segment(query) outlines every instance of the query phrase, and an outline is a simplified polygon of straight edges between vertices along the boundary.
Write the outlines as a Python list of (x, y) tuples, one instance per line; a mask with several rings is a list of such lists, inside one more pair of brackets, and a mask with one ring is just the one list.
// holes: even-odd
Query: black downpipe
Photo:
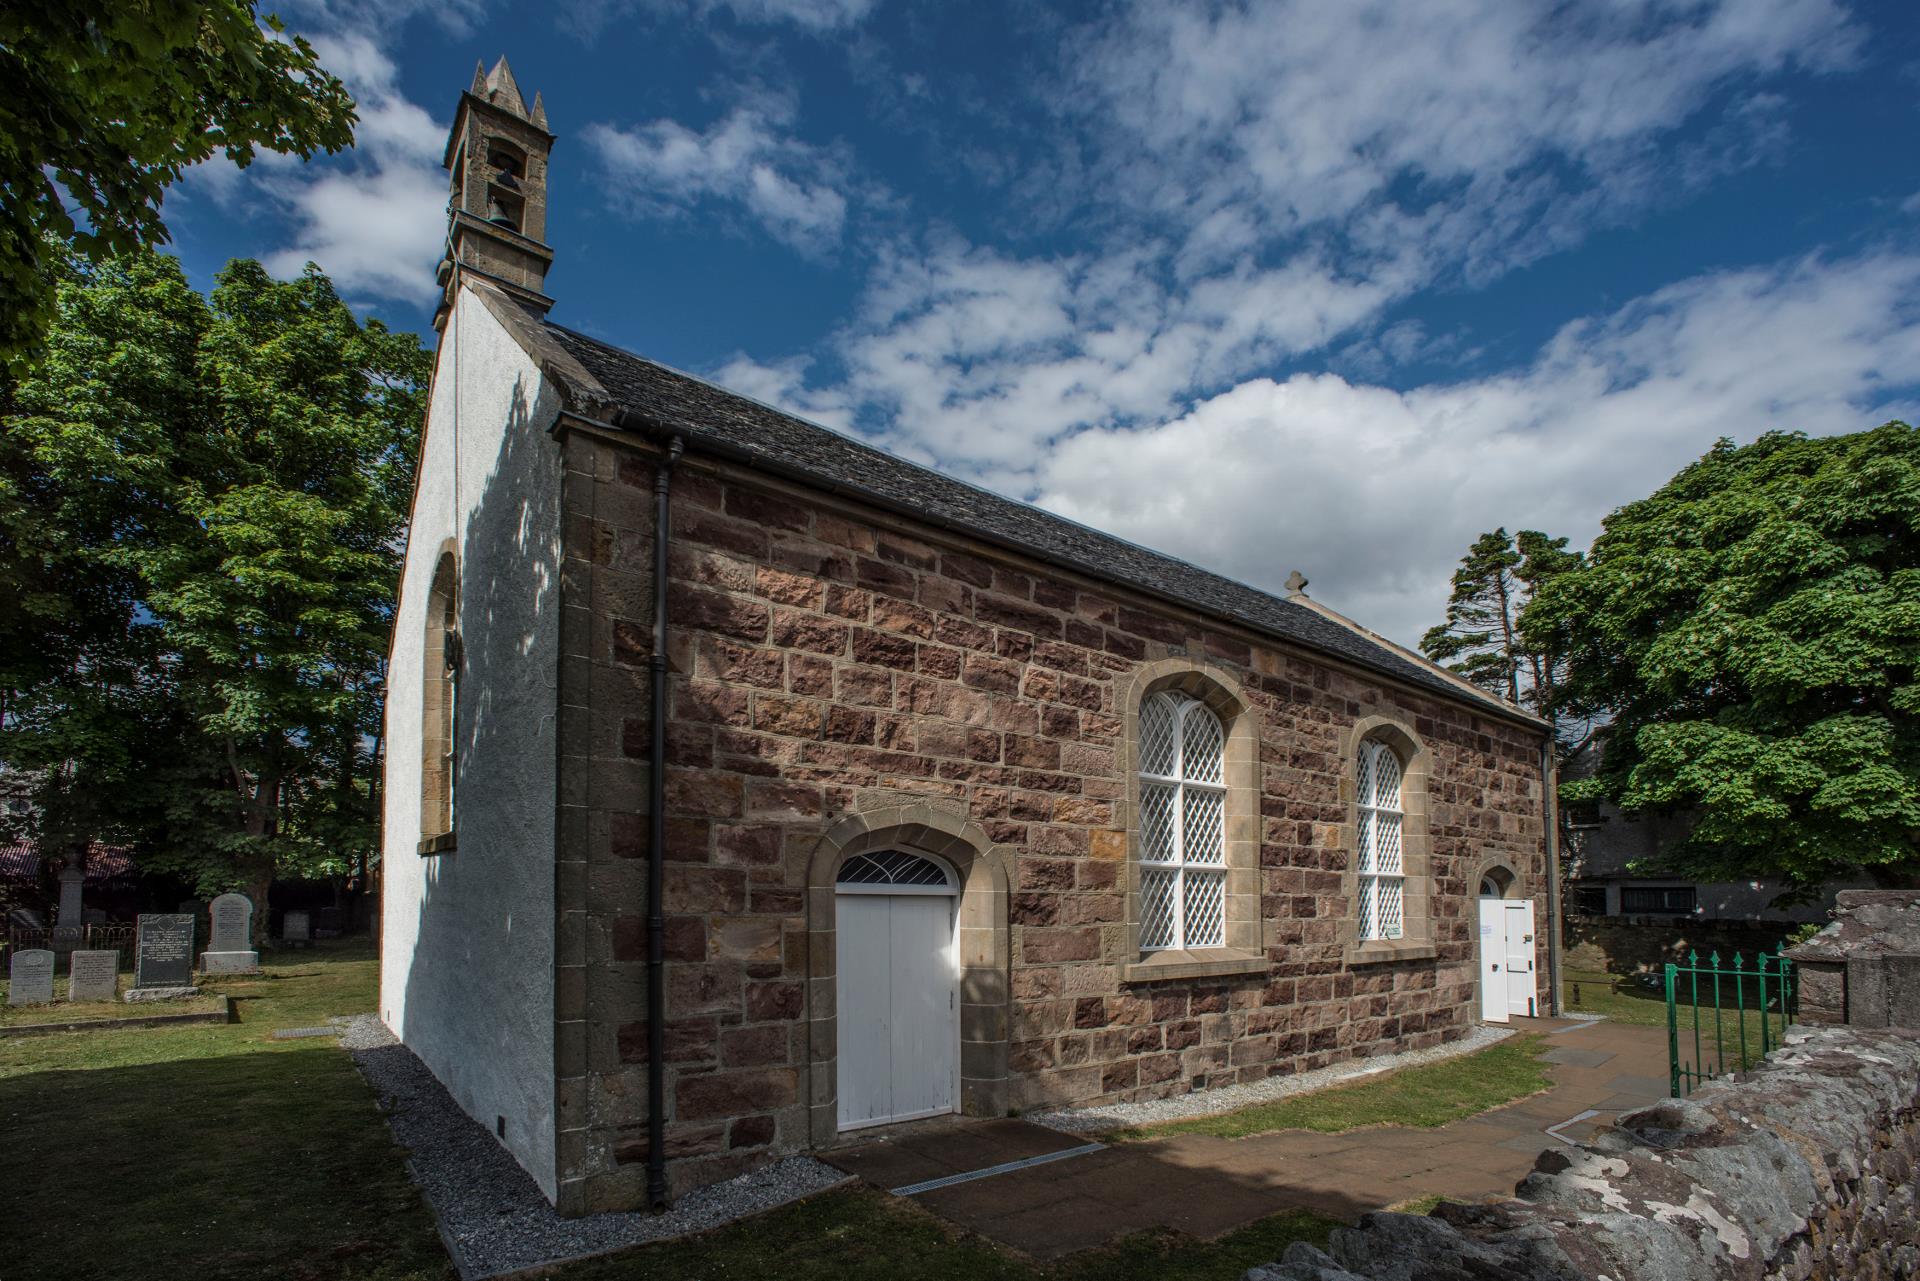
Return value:
[(668, 1205), (665, 1146), (664, 993), (664, 920), (663, 903), (665, 775), (667, 712), (667, 594), (671, 475), (684, 447), (680, 436), (673, 436), (655, 477), (655, 538), (651, 680), (651, 748), (649, 766), (648, 962), (648, 1198), (653, 1211), (663, 1211)]

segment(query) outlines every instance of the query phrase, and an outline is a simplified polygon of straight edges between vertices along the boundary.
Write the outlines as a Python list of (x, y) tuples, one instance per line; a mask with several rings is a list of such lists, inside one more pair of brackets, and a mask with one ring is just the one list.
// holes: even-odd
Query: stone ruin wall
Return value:
[(1790, 1031), (1787, 1044), (1753, 1072), (1629, 1114), (1588, 1144), (1544, 1152), (1512, 1200), (1476, 1205), (1443, 1204), (1427, 1217), (1382, 1213), (1365, 1216), (1358, 1228), (1335, 1230), (1327, 1251), (1296, 1243), (1279, 1262), (1249, 1271), (1244, 1281), (1455, 1281), (1492, 1277), (1546, 1281), (1685, 1281), (1907, 1278), (1920, 1275), (1920, 1198), (1914, 1171), (1920, 1156), (1920, 1041), (1909, 1031), (1830, 1027)]

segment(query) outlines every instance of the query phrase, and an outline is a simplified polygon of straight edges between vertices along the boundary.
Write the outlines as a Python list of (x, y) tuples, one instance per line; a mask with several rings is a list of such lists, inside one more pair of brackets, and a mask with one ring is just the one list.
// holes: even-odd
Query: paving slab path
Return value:
[(1088, 1136), (1064, 1134), (1018, 1120), (950, 1121), (905, 1127), (822, 1156), (827, 1162), (891, 1191), (1039, 1158), (1045, 1160), (912, 1193), (923, 1205), (962, 1226), (1042, 1260), (1097, 1246), (1144, 1229), (1163, 1226), (1208, 1239), (1285, 1208), (1307, 1208), (1344, 1219), (1430, 1195), (1468, 1201), (1507, 1195), (1548, 1146), (1584, 1140), (1626, 1112), (1667, 1095), (1665, 1030), (1607, 1022), (1515, 1020), (1515, 1031), (1547, 1034), (1553, 1087), (1541, 1093), (1437, 1129), (1385, 1127), (1330, 1134), (1296, 1130), (1238, 1139), (1186, 1134), (1065, 1155), (1088, 1144)]

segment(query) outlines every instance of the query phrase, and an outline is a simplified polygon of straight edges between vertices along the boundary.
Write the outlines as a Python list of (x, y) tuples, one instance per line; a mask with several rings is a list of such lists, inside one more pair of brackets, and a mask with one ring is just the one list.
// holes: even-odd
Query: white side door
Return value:
[(1481, 1017), (1485, 1022), (1504, 1023), (1509, 1021), (1504, 942), (1505, 917), (1503, 900), (1485, 897), (1478, 899)]
[(1499, 900), (1504, 912), (1504, 969), (1507, 984), (1506, 993), (1509, 1014), (1532, 1017), (1536, 1012), (1534, 903), (1530, 900)]
[(953, 952), (955, 897), (939, 893), (878, 893), (867, 891), (836, 894), (838, 1125), (844, 1130), (953, 1112), (957, 1098), (958, 1038), (957, 981)]

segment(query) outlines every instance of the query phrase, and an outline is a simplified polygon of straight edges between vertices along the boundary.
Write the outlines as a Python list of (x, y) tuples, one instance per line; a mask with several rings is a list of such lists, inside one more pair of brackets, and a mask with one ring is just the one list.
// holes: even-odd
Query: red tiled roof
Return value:
[[(90, 848), (86, 860), (86, 882), (105, 881), (133, 874), (134, 868), (128, 847), (95, 842)], [(0, 847), (0, 877), (35, 880), (41, 872), (42, 862), (36, 842), (22, 841)]]

